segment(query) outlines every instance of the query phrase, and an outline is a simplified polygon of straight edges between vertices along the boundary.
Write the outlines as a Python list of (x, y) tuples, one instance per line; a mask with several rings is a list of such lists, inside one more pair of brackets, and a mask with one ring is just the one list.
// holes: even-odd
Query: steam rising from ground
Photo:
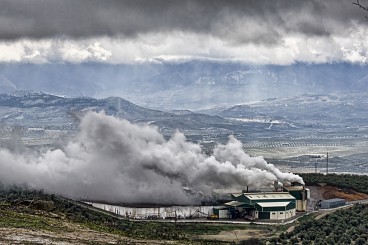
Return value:
[(62, 149), (50, 150), (42, 154), (29, 153), (18, 154), (5, 149), (0, 149), (0, 181), (4, 184), (22, 184), (49, 192), (65, 195), (74, 198), (86, 198), (116, 202), (177, 203), (185, 203), (190, 201), (182, 188), (183, 184), (196, 191), (207, 193), (216, 188), (232, 189), (236, 188), (242, 189), (246, 186), (257, 188), (271, 185), (274, 180), (304, 182), (300, 176), (289, 173), (283, 173), (273, 165), (267, 163), (262, 157), (251, 157), (244, 152), (241, 143), (232, 136), (226, 145), (217, 145), (212, 156), (206, 156), (202, 151), (199, 145), (187, 141), (184, 135), (178, 131), (167, 141), (156, 129), (150, 126), (138, 126), (101, 113), (89, 112), (81, 119), (79, 135)]

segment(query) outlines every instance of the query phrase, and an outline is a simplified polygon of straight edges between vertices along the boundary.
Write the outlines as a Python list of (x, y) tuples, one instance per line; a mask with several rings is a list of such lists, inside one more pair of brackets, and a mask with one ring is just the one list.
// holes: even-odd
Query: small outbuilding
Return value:
[(345, 199), (337, 198), (332, 198), (334, 199), (329, 199), (321, 201), (320, 205), (321, 209), (329, 209), (338, 207), (346, 205), (346, 201)]

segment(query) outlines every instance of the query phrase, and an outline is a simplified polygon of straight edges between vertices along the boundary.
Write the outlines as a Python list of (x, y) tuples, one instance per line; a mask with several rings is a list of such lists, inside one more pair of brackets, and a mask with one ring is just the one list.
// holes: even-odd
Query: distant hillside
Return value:
[[(126, 100), (116, 97), (111, 97), (104, 99), (97, 99), (86, 97), (69, 98), (52, 95), (44, 93), (28, 92), (16, 92), (11, 95), (5, 94), (0, 95), (0, 123), (3, 129), (9, 127), (12, 131), (14, 126), (21, 127), (22, 133), (30, 138), (53, 138), (52, 133), (56, 137), (61, 134), (69, 134), (77, 131), (78, 125), (78, 115), (90, 110), (95, 111), (105, 111), (106, 115), (111, 115), (128, 120), (134, 123), (156, 125), (164, 135), (169, 136), (177, 130), (185, 132), (188, 136), (192, 136), (196, 139), (201, 139), (203, 135), (201, 130), (204, 129), (221, 134), (225, 133), (227, 135), (231, 133), (228, 129), (229, 121), (219, 116), (213, 116), (187, 111), (185, 113), (173, 112), (166, 112), (144, 108), (136, 105)], [(3, 137), (13, 133), (3, 130)]]
[(365, 115), (368, 111), (368, 93), (360, 92), (362, 93), (343, 93), (332, 95), (316, 94), (318, 95), (305, 95), (282, 98), (275, 98), (232, 106), (215, 108), (204, 110), (200, 110), (199, 112), (211, 115), (217, 115), (226, 118), (235, 118), (246, 122), (255, 121), (267, 123), (276, 123), (274, 124), (284, 123), (291, 124), (297, 127), (321, 127), (325, 128), (344, 127), (362, 127), (367, 125)]
[(199, 109), (225, 105), (232, 105), (259, 100), (297, 96), (307, 93), (328, 95), (350, 91), (366, 91), (368, 87), (368, 71), (367, 66), (344, 63), (320, 64), (307, 64), (299, 63), (287, 66), (268, 65), (264, 66), (250, 65), (238, 63), (229, 63), (197, 61), (180, 63), (143, 64), (125, 65), (113, 65), (94, 63), (72, 64), (12, 64), (0, 65), (0, 93), (8, 93), (19, 90), (33, 90), (73, 97), (85, 96), (99, 98), (114, 96), (122, 97), (134, 103), (147, 107), (169, 110), (182, 109)]
[(67, 140), (78, 132), (78, 116), (90, 110), (97, 111), (104, 110), (106, 114), (126, 119), (137, 124), (147, 124), (155, 126), (168, 139), (177, 129), (185, 134), (188, 140), (201, 143), (205, 152), (210, 153), (216, 143), (226, 143), (230, 134), (242, 141), (247, 152), (252, 155), (261, 155), (275, 163), (296, 165), (304, 168), (310, 166), (314, 167), (314, 161), (308, 158), (307, 154), (325, 154), (330, 151), (335, 172), (350, 172), (365, 171), (367, 167), (368, 126), (366, 118), (368, 111), (368, 94), (363, 92), (357, 93), (343, 93), (332, 95), (306, 95), (283, 98), (275, 98), (224, 107), (218, 107), (194, 112), (189, 110), (180, 110), (164, 111), (145, 108), (118, 97), (112, 97), (101, 99), (86, 97), (71, 98), (43, 93), (15, 91), (12, 95), (4, 94), (0, 96), (0, 145), (13, 149), (21, 147), (20, 141), (29, 146), (57, 145), (62, 146)]

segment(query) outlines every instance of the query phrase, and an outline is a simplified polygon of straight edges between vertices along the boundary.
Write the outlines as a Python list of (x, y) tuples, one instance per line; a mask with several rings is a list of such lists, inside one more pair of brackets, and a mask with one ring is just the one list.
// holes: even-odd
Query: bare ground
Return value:
[(310, 186), (308, 187), (311, 191), (311, 198), (317, 200), (322, 200), (334, 198), (341, 198), (346, 200), (347, 201), (355, 201), (359, 200), (368, 199), (368, 195), (363, 193), (360, 193), (350, 189), (340, 189), (336, 187), (332, 186)]
[(265, 230), (249, 229), (245, 229), (243, 230), (223, 231), (222, 230), (219, 234), (213, 235), (203, 235), (199, 236), (199, 238), (209, 240), (214, 240), (228, 242), (234, 242), (238, 243), (238, 242), (252, 238), (258, 238), (265, 237), (269, 235), (267, 231)]
[(350, 189), (340, 189), (335, 187), (329, 186), (323, 186), (321, 191), (324, 198), (324, 199), (339, 198), (345, 199), (347, 201), (354, 201), (359, 200), (368, 199), (368, 195), (367, 194), (359, 193)]

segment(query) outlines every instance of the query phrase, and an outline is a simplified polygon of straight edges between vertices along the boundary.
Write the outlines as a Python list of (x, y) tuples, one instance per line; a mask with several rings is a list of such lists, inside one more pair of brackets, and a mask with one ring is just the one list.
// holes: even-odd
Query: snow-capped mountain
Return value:
[(286, 66), (267, 65), (263, 66), (249, 65), (237, 63), (223, 63), (200, 61), (192, 61), (184, 63), (175, 63), (120, 65), (113, 65), (93, 63), (73, 64), (14, 64), (0, 65), (0, 91), (8, 93), (17, 90), (33, 90), (71, 97), (85, 97), (104, 98), (112, 96), (121, 97), (141, 106), (163, 110), (189, 109), (194, 110), (219, 106), (228, 106), (236, 104), (273, 98), (280, 98), (298, 96), (305, 94), (322, 94), (327, 95), (350, 91), (365, 91), (368, 87), (368, 70), (366, 66), (343, 63), (323, 64), (297, 64)]

